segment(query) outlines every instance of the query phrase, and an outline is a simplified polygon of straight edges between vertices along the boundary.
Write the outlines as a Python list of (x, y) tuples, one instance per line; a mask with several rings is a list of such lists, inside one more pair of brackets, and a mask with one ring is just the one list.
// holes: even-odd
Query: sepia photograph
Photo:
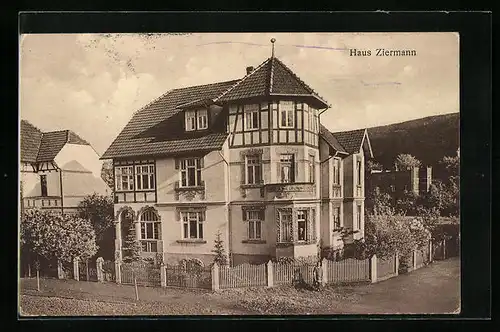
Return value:
[(460, 35), (454, 32), (271, 33), (170, 33), (20, 34), (19, 39), (19, 231), (18, 312), (20, 317), (101, 316), (285, 315), (456, 314), (461, 313), (460, 220)]

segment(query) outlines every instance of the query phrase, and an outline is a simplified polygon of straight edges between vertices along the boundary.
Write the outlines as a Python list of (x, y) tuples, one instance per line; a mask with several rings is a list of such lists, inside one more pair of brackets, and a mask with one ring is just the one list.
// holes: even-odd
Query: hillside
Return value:
[(459, 132), (460, 124), (459, 113), (448, 114), (423, 118), (390, 125), (369, 128), (368, 131), (370, 138), (375, 159), (386, 168), (391, 168), (397, 155), (401, 153), (408, 153), (421, 160), (424, 165), (430, 165), (435, 167), (438, 161), (444, 156), (454, 156), (459, 146)]

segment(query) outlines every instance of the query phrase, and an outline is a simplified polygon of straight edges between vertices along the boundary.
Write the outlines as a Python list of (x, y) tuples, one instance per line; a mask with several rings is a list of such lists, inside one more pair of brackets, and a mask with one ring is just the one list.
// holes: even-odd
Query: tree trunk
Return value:
[(134, 272), (134, 285), (135, 291), (136, 301), (140, 300), (139, 299), (138, 289), (137, 284), (137, 280)]
[(37, 291), (40, 292), (40, 282), (39, 273), (39, 269), (37, 269), (36, 273), (37, 287)]
[(28, 263), (28, 277), (31, 278), (32, 277), (31, 272), (31, 265), (32, 264)]
[(87, 258), (86, 263), (86, 281), (89, 281), (90, 280), (89, 275), (89, 261)]

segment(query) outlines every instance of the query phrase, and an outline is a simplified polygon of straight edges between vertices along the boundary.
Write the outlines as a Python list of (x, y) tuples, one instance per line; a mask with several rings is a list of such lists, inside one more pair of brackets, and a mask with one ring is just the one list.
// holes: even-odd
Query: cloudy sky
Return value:
[[(433, 115), (459, 112), (459, 35), (452, 33), (387, 34), (377, 33), (356, 34), (304, 33), (245, 34), (204, 34), (143, 36), (134, 34), (104, 35), (77, 34), (25, 35), (21, 36), (20, 79), (20, 117), (29, 121), (43, 131), (71, 129), (90, 142), (101, 155), (127, 123), (134, 112), (155, 98), (173, 88), (210, 83), (244, 77), (246, 66), (257, 66), (271, 55), (270, 38), (276, 38), (275, 54), (303, 80), (332, 105), (322, 116), (322, 123), (333, 132), (394, 123)], [(413, 57), (374, 57), (376, 48), (395, 49), (414, 49), (418, 54)], [(349, 49), (372, 50), (372, 57), (354, 57), (349, 55)]]

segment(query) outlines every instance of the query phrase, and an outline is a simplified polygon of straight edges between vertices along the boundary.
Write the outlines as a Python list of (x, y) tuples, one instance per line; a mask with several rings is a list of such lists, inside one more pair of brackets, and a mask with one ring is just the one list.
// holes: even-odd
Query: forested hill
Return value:
[(459, 130), (460, 126), (459, 113), (453, 113), (442, 115), (434, 116), (383, 126), (369, 128), (368, 131), (374, 155), (376, 161), (380, 163), (386, 168), (391, 168), (397, 155), (403, 153), (408, 153), (414, 156), (421, 161), (425, 165), (429, 165), (435, 167), (439, 160), (446, 156), (455, 156), (459, 145)]

